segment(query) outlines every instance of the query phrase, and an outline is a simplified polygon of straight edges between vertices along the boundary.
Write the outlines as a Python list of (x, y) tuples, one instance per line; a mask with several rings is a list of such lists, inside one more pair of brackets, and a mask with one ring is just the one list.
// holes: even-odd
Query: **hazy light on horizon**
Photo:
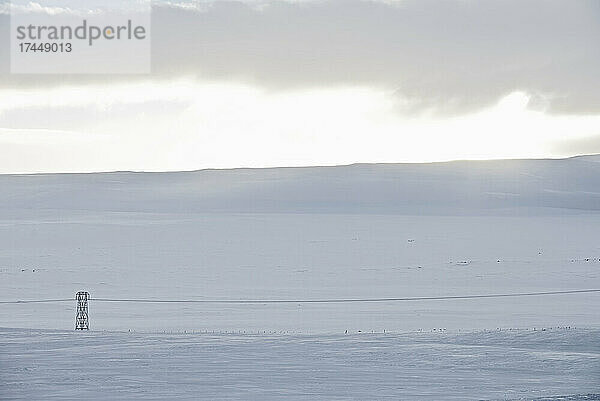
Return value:
[(442, 116), (428, 112), (410, 113), (410, 102), (400, 99), (388, 90), (373, 87), (343, 86), (321, 89), (269, 91), (247, 84), (228, 82), (201, 82), (194, 80), (181, 79), (168, 82), (145, 82), (129, 84), (72, 86), (15, 90), (0, 90), (0, 161), (0, 173), (115, 171), (119, 170), (164, 171), (217, 168), (327, 165), (378, 162), (427, 162), (460, 159), (484, 159), (562, 157), (577, 154), (561, 150), (565, 142), (592, 138), (600, 132), (600, 116), (556, 115), (528, 109), (529, 94), (522, 92), (509, 93), (492, 107), (473, 113), (456, 116)]

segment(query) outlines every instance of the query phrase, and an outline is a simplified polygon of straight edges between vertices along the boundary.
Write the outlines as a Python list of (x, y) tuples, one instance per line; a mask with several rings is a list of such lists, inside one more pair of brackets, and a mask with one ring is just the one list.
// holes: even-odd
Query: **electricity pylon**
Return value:
[(84, 291), (80, 291), (76, 293), (77, 307), (76, 321), (75, 330), (89, 330), (88, 302), (90, 298), (89, 293)]

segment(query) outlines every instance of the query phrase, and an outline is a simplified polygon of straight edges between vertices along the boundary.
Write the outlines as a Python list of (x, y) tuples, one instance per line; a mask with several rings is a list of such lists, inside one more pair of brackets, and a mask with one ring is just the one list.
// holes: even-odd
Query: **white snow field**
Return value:
[[(196, 172), (0, 175), (0, 301), (64, 299), (68, 302), (36, 303), (0, 303), (0, 398), (75, 398), (79, 390), (96, 399), (154, 398), (207, 399), (512, 399), (569, 395), (574, 399), (596, 399), (600, 391), (599, 366), (600, 292), (522, 297), (350, 303), (307, 303), (300, 300), (456, 296), (600, 289), (600, 157), (591, 156), (559, 160), (526, 160), (268, 169), (210, 170)], [(90, 291), (90, 333), (63, 332), (74, 328), (75, 291)], [(106, 302), (99, 299), (190, 300), (299, 300), (291, 303), (158, 303)]]
[(0, 351), (0, 398), (16, 400), (42, 399), (59, 400), (71, 399), (110, 400), (135, 399), (168, 400), (172, 399), (329, 400), (467, 400), (487, 399), (600, 400), (598, 392), (600, 364), (599, 330), (500, 331), (469, 333), (436, 333), (336, 335), (304, 336), (206, 335), (196, 334), (180, 335), (22, 330), (2, 329)]

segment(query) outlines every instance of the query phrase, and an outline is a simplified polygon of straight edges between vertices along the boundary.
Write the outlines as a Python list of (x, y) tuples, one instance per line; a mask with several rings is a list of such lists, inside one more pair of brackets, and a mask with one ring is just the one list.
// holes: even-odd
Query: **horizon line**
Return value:
[(0, 172), (0, 176), (27, 176), (50, 175), (73, 175), (96, 174), (155, 174), (178, 173), (190, 173), (210, 171), (261, 170), (288, 169), (329, 168), (343, 167), (364, 166), (405, 165), (428, 165), (467, 162), (531, 161), (555, 161), (568, 160), (589, 157), (600, 156), (600, 152), (563, 157), (503, 158), (479, 159), (454, 159), (424, 162), (356, 162), (344, 164), (321, 164), (317, 165), (279, 166), (249, 167), (250, 166), (228, 167), (213, 167), (199, 168), (187, 170), (109, 170), (87, 171), (67, 171), (45, 172), (24, 172), (4, 173)]

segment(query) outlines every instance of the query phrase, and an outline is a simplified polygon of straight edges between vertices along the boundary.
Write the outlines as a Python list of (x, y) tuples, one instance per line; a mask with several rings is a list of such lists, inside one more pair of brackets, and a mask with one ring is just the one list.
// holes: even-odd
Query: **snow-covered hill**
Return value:
[[(306, 299), (403, 297), (523, 292), (600, 288), (600, 164), (583, 157), (563, 160), (533, 160), (458, 162), (418, 165), (361, 165), (334, 167), (158, 173), (119, 173), (18, 176), (0, 176), (0, 291), (2, 300), (72, 298), (77, 290), (88, 290), (94, 298), (221, 299)], [(600, 325), (599, 293), (518, 298), (339, 305), (325, 304), (216, 305), (212, 304), (128, 304), (92, 302), (91, 323), (95, 329), (267, 330), (324, 333), (364, 330), (427, 330), (435, 327), (474, 328)], [(74, 305), (68, 304), (17, 304), (0, 306), (0, 327), (37, 327), (64, 329), (72, 327)]]
[(0, 186), (4, 195), (0, 198), (0, 213), (12, 217), (17, 209), (39, 212), (48, 209), (55, 211), (104, 211), (170, 213), (212, 213), (217, 212), (240, 213), (367, 213), (420, 215), (428, 214), (474, 215), (496, 213), (543, 213), (543, 208), (560, 208), (559, 215), (571, 211), (600, 211), (600, 164), (598, 155), (558, 160), (462, 161), (426, 164), (392, 164), (294, 168), (214, 170), (167, 173), (109, 173), (87, 174), (9, 175), (0, 176)]
[[(87, 399), (282, 399), (447, 399), (516, 399), (598, 392), (598, 337), (600, 292), (525, 297), (350, 303), (256, 303), (252, 304), (100, 302), (98, 298), (167, 300), (314, 299), (411, 297), (600, 289), (600, 165), (596, 156), (563, 160), (528, 160), (444, 163), (421, 165), (361, 165), (330, 167), (154, 173), (124, 173), (0, 176), (0, 301), (73, 298), (76, 290), (90, 291), (90, 333), (63, 332), (74, 326), (75, 302), (0, 304), (0, 327), (44, 330), (4, 329), (0, 332), (0, 399), (71, 399), (83, 393)], [(177, 336), (158, 334), (166, 331), (212, 333)], [(598, 395), (574, 395), (566, 400), (598, 399)], [(492, 331), (463, 334), (471, 329)]]

